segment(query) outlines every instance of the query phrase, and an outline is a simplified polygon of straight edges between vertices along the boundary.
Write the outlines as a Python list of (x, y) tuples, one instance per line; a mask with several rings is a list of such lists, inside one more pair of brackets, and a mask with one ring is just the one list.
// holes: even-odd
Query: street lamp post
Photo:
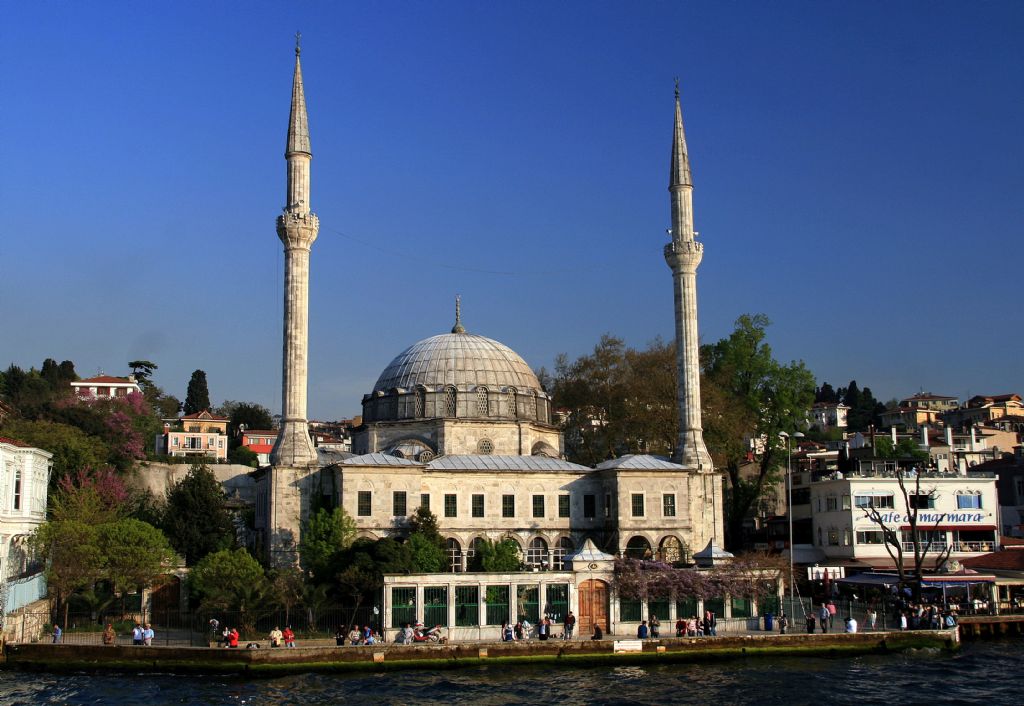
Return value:
[(790, 575), (789, 579), (790, 593), (790, 620), (795, 620), (795, 614), (794, 610), (795, 600), (794, 542), (793, 535), (792, 468), (791, 464), (792, 438), (804, 438), (804, 434), (798, 431), (791, 435), (784, 431), (780, 431), (778, 436), (785, 438), (787, 447), (787, 511), (789, 538), (789, 561)]

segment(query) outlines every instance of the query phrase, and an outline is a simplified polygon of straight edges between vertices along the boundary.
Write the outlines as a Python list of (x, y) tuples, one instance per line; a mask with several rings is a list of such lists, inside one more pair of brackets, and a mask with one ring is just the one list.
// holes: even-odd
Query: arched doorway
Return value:
[(528, 550), (526, 563), (528, 567), (535, 568), (547, 568), (548, 558), (548, 546), (546, 542), (543, 538), (537, 537), (531, 541)]
[(659, 551), (659, 560), (668, 563), (676, 563), (682, 561), (682, 542), (676, 537), (670, 535), (661, 540)]
[(628, 541), (625, 552), (626, 557), (634, 559), (652, 559), (652, 552), (650, 542), (645, 538), (641, 536), (634, 536)]
[(596, 579), (590, 579), (579, 584), (578, 591), (579, 614), (578, 619), (578, 634), (585, 639), (593, 633), (593, 628), (595, 621), (599, 624), (603, 632), (607, 634), (608, 630), (609, 596), (608, 584), (604, 581)]

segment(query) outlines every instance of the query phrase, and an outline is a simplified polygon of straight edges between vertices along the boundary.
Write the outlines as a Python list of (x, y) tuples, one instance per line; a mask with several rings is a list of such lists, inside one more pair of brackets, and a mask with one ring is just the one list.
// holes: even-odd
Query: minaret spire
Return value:
[(272, 466), (303, 469), (315, 466), (317, 459), (316, 450), (309, 436), (307, 423), (309, 262), (311, 247), (318, 234), (319, 220), (310, 209), (310, 164), (312, 157), (300, 60), (300, 36), (297, 32), (291, 103), (285, 156), (287, 164), (286, 204), (276, 223), (277, 233), (284, 246), (285, 260), (282, 407), (282, 427), (271, 455)]
[(703, 257), (703, 244), (695, 241), (693, 222), (692, 198), (693, 184), (687, 151), (677, 79), (675, 94), (675, 114), (669, 186), (671, 209), (671, 242), (665, 246), (664, 255), (673, 273), (676, 335), (679, 419), (679, 437), (673, 459), (692, 470), (708, 473), (713, 471), (712, 461), (703, 438), (701, 415), (696, 288), (696, 271)]
[(455, 302), (455, 323), (451, 331), (454, 334), (461, 334), (466, 333), (466, 330), (462, 324), (461, 319), (461, 299), (460, 295), (456, 295)]

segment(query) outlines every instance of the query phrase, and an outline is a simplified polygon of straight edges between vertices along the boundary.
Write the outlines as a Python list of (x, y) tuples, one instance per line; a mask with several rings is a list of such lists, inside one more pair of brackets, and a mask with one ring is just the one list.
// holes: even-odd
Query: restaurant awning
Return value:
[[(917, 531), (994, 531), (998, 528), (994, 525), (931, 525), (923, 523), (917, 526)], [(904, 525), (899, 528), (903, 531), (912, 531), (911, 525)]]

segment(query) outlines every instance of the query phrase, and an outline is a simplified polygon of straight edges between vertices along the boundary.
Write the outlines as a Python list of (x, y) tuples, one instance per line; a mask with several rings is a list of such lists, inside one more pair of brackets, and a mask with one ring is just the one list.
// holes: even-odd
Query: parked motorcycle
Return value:
[(413, 641), (418, 643), (421, 642), (428, 642), (437, 643), (442, 641), (441, 632), (441, 625), (436, 625), (428, 630), (423, 625), (418, 625), (413, 632)]

